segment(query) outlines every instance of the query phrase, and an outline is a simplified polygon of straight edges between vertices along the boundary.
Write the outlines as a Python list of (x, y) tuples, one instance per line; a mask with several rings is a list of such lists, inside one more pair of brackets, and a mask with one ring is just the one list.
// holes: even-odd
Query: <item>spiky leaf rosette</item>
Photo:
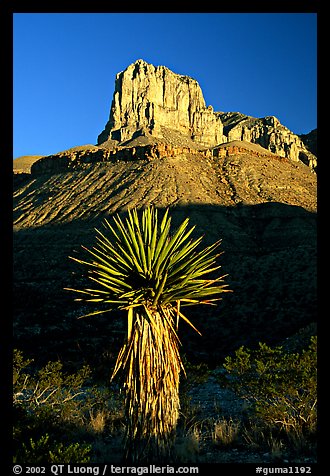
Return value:
[[(228, 290), (223, 282), (224, 276), (213, 279), (204, 278), (221, 267), (215, 264), (221, 253), (216, 253), (221, 241), (198, 251), (202, 238), (191, 239), (194, 226), (188, 229), (189, 219), (184, 220), (175, 231), (171, 233), (171, 220), (168, 209), (160, 220), (157, 209), (148, 207), (139, 215), (136, 209), (130, 210), (124, 220), (119, 215), (113, 216), (113, 223), (104, 220), (105, 232), (97, 230), (97, 245), (91, 249), (84, 248), (91, 256), (91, 261), (85, 261), (75, 258), (71, 258), (88, 267), (90, 279), (94, 282), (94, 287), (76, 291), (83, 297), (76, 299), (96, 303), (106, 303), (109, 310), (116, 308), (128, 310), (128, 331), (127, 340), (119, 353), (113, 375), (122, 370), (125, 376), (127, 425), (126, 446), (129, 453), (137, 458), (141, 457), (141, 453), (152, 446), (158, 458), (167, 451), (179, 414), (179, 374), (183, 368), (179, 352), (180, 343), (177, 334), (178, 322), (182, 319), (198, 331), (181, 311), (181, 307), (199, 304), (211, 304), (220, 299), (219, 295)], [(94, 315), (107, 311), (97, 310), (87, 315)]]
[[(103, 223), (109, 236), (96, 229), (98, 245), (90, 249), (85, 248), (92, 257), (91, 261), (85, 261), (72, 257), (77, 262), (89, 267), (89, 278), (99, 286), (82, 290), (70, 289), (86, 296), (81, 299), (89, 302), (109, 304), (109, 310), (115, 307), (125, 309), (141, 306), (155, 309), (159, 306), (166, 308), (175, 306), (177, 318), (182, 318), (189, 322), (180, 310), (181, 306), (200, 304), (210, 304), (220, 299), (218, 294), (228, 291), (223, 283), (223, 276), (211, 280), (201, 278), (221, 267), (215, 266), (216, 260), (222, 253), (213, 253), (220, 245), (220, 240), (200, 251), (196, 251), (203, 238), (189, 239), (195, 226), (187, 230), (189, 219), (185, 219), (174, 233), (170, 235), (171, 220), (167, 209), (162, 219), (159, 221), (157, 208), (149, 207), (142, 211), (140, 220), (136, 209), (130, 210), (124, 222), (119, 215), (113, 217), (113, 225), (107, 219)], [(105, 312), (103, 309), (87, 315), (92, 315)]]

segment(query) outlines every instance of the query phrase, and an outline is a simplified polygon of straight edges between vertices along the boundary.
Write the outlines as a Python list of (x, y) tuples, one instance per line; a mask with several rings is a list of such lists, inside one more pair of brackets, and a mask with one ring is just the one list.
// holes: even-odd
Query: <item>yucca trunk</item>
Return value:
[(171, 309), (149, 309), (145, 307), (132, 310), (131, 319), (132, 327), (128, 329), (128, 338), (119, 354), (114, 374), (121, 368), (125, 378), (127, 426), (125, 444), (126, 448), (126, 458), (133, 462), (145, 459), (159, 461), (168, 456), (175, 432), (176, 425), (179, 417), (179, 384), (180, 372), (183, 367), (179, 353), (179, 341), (174, 325)]

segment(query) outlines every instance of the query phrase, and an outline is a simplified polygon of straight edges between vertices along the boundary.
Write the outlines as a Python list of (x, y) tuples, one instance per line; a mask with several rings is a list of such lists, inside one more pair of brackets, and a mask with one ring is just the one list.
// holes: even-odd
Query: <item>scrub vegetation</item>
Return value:
[[(260, 462), (266, 459), (299, 462), (315, 461), (317, 420), (316, 365), (316, 336), (311, 338), (309, 345), (296, 351), (262, 343), (255, 350), (242, 346), (212, 369), (204, 363), (190, 363), (180, 352), (181, 343), (178, 336), (179, 322), (199, 333), (196, 327), (183, 312), (183, 308), (199, 304), (214, 305), (228, 289), (224, 281), (225, 276), (218, 276), (219, 241), (205, 248), (201, 247), (202, 238), (191, 239), (194, 227), (188, 229), (189, 219), (185, 220), (173, 231), (167, 209), (161, 218), (153, 207), (148, 207), (139, 214), (134, 208), (124, 218), (115, 215), (112, 222), (104, 221), (105, 231), (97, 231), (97, 244), (85, 250), (87, 259), (72, 258), (76, 262), (84, 266), (93, 285), (79, 289), (69, 289), (79, 294), (76, 300), (98, 307), (87, 315), (92, 316), (118, 309), (127, 315), (126, 337), (114, 364), (111, 382), (95, 380), (95, 370), (86, 365), (74, 371), (60, 361), (50, 361), (41, 367), (17, 349), (14, 353), (14, 462), (20, 463), (115, 462), (240, 462)], [(216, 387), (230, 389), (244, 405), (238, 413), (233, 406), (231, 415), (223, 411), (221, 400), (212, 413), (205, 414), (205, 402), (193, 403), (191, 395), (203, 387), (209, 393)], [(211, 376), (217, 379), (210, 384)]]

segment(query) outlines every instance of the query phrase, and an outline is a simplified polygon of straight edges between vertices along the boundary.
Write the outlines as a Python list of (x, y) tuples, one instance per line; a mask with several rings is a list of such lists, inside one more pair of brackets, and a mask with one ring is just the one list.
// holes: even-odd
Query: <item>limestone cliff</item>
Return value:
[(131, 139), (137, 135), (150, 134), (161, 139), (167, 136), (171, 130), (181, 134), (200, 147), (212, 147), (227, 140), (223, 135), (223, 128), (221, 120), (213, 111), (212, 105), (207, 107), (200, 87), (197, 81), (188, 76), (176, 74), (164, 66), (154, 66), (138, 59), (134, 64), (129, 65), (126, 70), (117, 74), (115, 84), (115, 89), (111, 107), (109, 120), (104, 130), (98, 137), (98, 145), (110, 140), (115, 140), (121, 143)]
[(301, 161), (312, 168), (316, 169), (316, 156), (305, 145), (302, 139), (280, 123), (276, 117), (272, 116), (257, 118), (236, 112), (214, 112), (212, 106), (207, 107), (200, 87), (196, 80), (188, 76), (176, 74), (164, 66), (154, 66), (140, 59), (116, 75), (115, 87), (109, 119), (103, 131), (98, 137), (98, 144), (112, 147), (119, 144), (123, 146), (129, 141), (139, 136), (150, 137), (181, 146), (201, 148), (212, 148), (220, 144), (237, 140), (258, 144), (277, 155), (296, 161)]
[(218, 114), (224, 126), (224, 132), (229, 141), (239, 140), (240, 141), (246, 141), (258, 144), (276, 154), (290, 159), (296, 161), (301, 161), (312, 168), (316, 168), (316, 157), (311, 151), (307, 149), (304, 143), (300, 137), (281, 124), (277, 118), (273, 116), (267, 116), (263, 118), (257, 118), (237, 112), (220, 112)]

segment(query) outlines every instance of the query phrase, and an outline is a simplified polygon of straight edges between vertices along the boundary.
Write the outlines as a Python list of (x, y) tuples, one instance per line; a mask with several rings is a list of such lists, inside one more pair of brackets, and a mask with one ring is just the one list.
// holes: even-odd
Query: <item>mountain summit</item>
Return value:
[(195, 154), (199, 152), (207, 156), (217, 156), (219, 147), (237, 141), (243, 142), (242, 147), (247, 143), (259, 145), (265, 153), (270, 152), (280, 157), (308, 165), (312, 171), (316, 171), (317, 159), (315, 155), (315, 147), (316, 129), (313, 133), (313, 139), (309, 134), (299, 137), (282, 124), (275, 116), (267, 116), (263, 118), (257, 118), (237, 112), (214, 112), (212, 105), (206, 105), (201, 88), (196, 80), (188, 76), (176, 74), (164, 66), (155, 66), (140, 59), (116, 75), (115, 86), (108, 120), (103, 131), (99, 134), (96, 145), (85, 145), (73, 147), (68, 150), (49, 156), (22, 157), (14, 161), (14, 169), (18, 172), (44, 173), (61, 171), (81, 164), (126, 159), (130, 157), (134, 159), (180, 154), (183, 148)]
[(223, 135), (223, 127), (220, 117), (213, 112), (212, 106), (207, 107), (200, 87), (197, 81), (188, 76), (176, 74), (164, 66), (154, 66), (142, 60), (138, 60), (124, 71), (117, 74), (115, 84), (115, 89), (111, 107), (109, 120), (104, 130), (98, 137), (98, 145), (110, 139), (121, 142), (131, 139), (137, 135), (148, 134), (161, 139), (166, 139), (167, 135), (174, 131), (184, 136), (197, 146), (212, 147), (227, 140)]
[(188, 76), (176, 74), (164, 66), (154, 66), (140, 59), (116, 75), (115, 88), (108, 121), (104, 129), (98, 137), (98, 145), (105, 145), (112, 146), (118, 144), (122, 145), (139, 136), (150, 136), (155, 139), (198, 148), (212, 148), (226, 142), (234, 140), (242, 140), (258, 144), (276, 154), (297, 161), (301, 161), (312, 167), (316, 167), (316, 158), (307, 148), (301, 138), (282, 125), (276, 117), (255, 118), (236, 112), (214, 112), (212, 105), (206, 106), (202, 91), (197, 81)]

